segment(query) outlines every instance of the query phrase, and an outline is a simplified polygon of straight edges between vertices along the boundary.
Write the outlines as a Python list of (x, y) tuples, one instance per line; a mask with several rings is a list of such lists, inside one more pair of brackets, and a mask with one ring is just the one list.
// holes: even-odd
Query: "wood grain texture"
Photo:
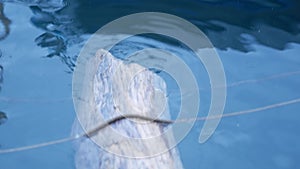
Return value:
[[(127, 64), (116, 58), (106, 51), (100, 49), (96, 55), (95, 59), (88, 61), (92, 66), (97, 66), (97, 71), (95, 74), (93, 82), (93, 95), (95, 102), (90, 106), (95, 106), (95, 113), (87, 113), (80, 116), (81, 126), (76, 120), (73, 129), (73, 133), (82, 133), (81, 124), (85, 130), (93, 129), (102, 119), (107, 120), (122, 114), (137, 114), (154, 118), (170, 119), (169, 111), (167, 101), (165, 96), (166, 90), (166, 86), (163, 80), (159, 76), (139, 65), (134, 63)], [(166, 131), (171, 129), (161, 124), (129, 119), (124, 119), (101, 131), (91, 138), (83, 138), (78, 140), (75, 145), (76, 151), (75, 160), (77, 169), (132, 169), (136, 168), (151, 169), (179, 169), (183, 168), (181, 162), (178, 152), (176, 148), (169, 147), (174, 140), (173, 135)], [(84, 74), (93, 72), (87, 68)]]

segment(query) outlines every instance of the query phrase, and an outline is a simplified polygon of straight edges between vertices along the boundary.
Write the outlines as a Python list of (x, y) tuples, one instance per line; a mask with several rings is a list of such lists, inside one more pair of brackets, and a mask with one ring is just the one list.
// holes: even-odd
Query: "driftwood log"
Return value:
[[(154, 118), (165, 119), (169, 119), (170, 117), (166, 96), (166, 86), (163, 80), (156, 74), (135, 63), (124, 63), (124, 61), (114, 57), (108, 52), (103, 50), (99, 50), (95, 58), (88, 61), (82, 74), (85, 75), (93, 73), (90, 69), (93, 67), (97, 67), (90, 86), (93, 92), (78, 92), (78, 94), (85, 93), (82, 98), (89, 97), (93, 99), (93, 104), (86, 104), (86, 100), (81, 103), (85, 106), (78, 106), (77, 111), (89, 111), (85, 113), (77, 113), (80, 123), (76, 120), (73, 127), (73, 134), (78, 134), (91, 129), (98, 125), (100, 120), (105, 121), (117, 116), (127, 114), (136, 114)], [(178, 151), (175, 147), (169, 147), (174, 140), (173, 135), (165, 132), (171, 126), (166, 126), (153, 122), (143, 121), (132, 119), (125, 119), (115, 123), (100, 131), (95, 135), (89, 138), (82, 138), (76, 141), (75, 146), (76, 153), (75, 158), (76, 168), (81, 169), (132, 169), (136, 168), (141, 169), (179, 169), (183, 168)]]

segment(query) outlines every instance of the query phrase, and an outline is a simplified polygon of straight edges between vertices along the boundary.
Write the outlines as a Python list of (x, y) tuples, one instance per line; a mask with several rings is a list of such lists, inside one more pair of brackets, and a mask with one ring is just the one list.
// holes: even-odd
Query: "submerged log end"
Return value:
[[(172, 130), (166, 134), (166, 129), (160, 124), (153, 122), (144, 122), (134, 119), (124, 119), (113, 124), (102, 130), (96, 135), (91, 138), (82, 138), (76, 141), (76, 153), (75, 158), (76, 168), (81, 169), (131, 169), (135, 168), (152, 169), (170, 168), (175, 169), (183, 169), (178, 150), (171, 146), (174, 141)], [(93, 61), (93, 65), (97, 66), (97, 71), (94, 76), (93, 87), (94, 98), (95, 100), (95, 112), (84, 114), (84, 123), (80, 119), (81, 125), (76, 119), (73, 129), (73, 133), (83, 133), (82, 126), (87, 130), (94, 127), (99, 124), (98, 119), (108, 120), (119, 115), (130, 114), (136, 114), (154, 118), (161, 118), (166, 119), (170, 117), (167, 100), (165, 96), (166, 94), (166, 86), (164, 81), (156, 74), (135, 63), (125, 63), (121, 60), (115, 58), (109, 52), (100, 49)], [(84, 70), (90, 72), (88, 67)]]

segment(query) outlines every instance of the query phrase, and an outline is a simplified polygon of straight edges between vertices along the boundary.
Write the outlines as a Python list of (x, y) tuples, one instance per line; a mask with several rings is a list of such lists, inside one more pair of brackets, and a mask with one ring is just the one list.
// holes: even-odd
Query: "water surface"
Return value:
[[(69, 136), (75, 116), (71, 95), (72, 72), (80, 50), (89, 37), (103, 25), (121, 16), (138, 12), (155, 11), (173, 14), (188, 20), (200, 28), (208, 37), (216, 48), (224, 67), (228, 86), (227, 99), (225, 113), (249, 109), (300, 98), (300, 59), (299, 55), (300, 47), (300, 16), (298, 10), (300, 6), (299, 2), (295, 0), (285, 1), (274, 0), (262, 1), (198, 1), (194, 0), (186, 1), (136, 1), (132, 0), (117, 2), (118, 1), (72, 0), (66, 1), (0, 0), (0, 88), (0, 110), (2, 118), (0, 124), (0, 148), (3, 149), (39, 143)], [(281, 168), (299, 168), (300, 165), (296, 158), (300, 156), (298, 112), (300, 104), (299, 103), (246, 115), (224, 118), (221, 122), (212, 138), (204, 144), (198, 144), (198, 138), (203, 122), (197, 122), (191, 132), (178, 146), (184, 167), (188, 169), (211, 168)], [(74, 150), (71, 143), (65, 143), (37, 149), (0, 155), (1, 168), (17, 169), (22, 168), (74, 168)], [(171, 50), (184, 59), (194, 72), (200, 87), (201, 102), (199, 116), (206, 116), (209, 108), (210, 100), (210, 90), (209, 79), (203, 66), (200, 62), (195, 60), (187, 49), (179, 44), (164, 40), (159, 40), (149, 36), (145, 38), (139, 37), (133, 38), (112, 51), (116, 56), (122, 58), (134, 51), (149, 47), (154, 47)], [(172, 117), (176, 117), (179, 102), (176, 83), (162, 73), (167, 80), (169, 87), (169, 94)]]

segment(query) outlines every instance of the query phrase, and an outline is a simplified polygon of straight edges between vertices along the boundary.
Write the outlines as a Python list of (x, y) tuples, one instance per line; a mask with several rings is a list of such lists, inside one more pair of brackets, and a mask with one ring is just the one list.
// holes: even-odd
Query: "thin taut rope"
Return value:
[[(264, 77), (256, 79), (252, 79), (239, 81), (228, 84), (225, 86), (217, 86), (227, 88), (234, 87), (246, 84), (257, 83), (266, 81), (271, 80), (278, 79), (295, 75), (299, 75), (300, 74), (300, 70), (296, 71), (294, 71), (282, 73), (271, 75)], [(50, 103), (55, 102), (68, 101), (72, 100), (72, 97), (69, 97), (57, 99), (39, 99), (41, 98), (34, 99), (30, 99), (14, 98), (0, 97), (0, 101), (5, 102), (26, 102), (45, 103)], [(204, 88), (200, 88), (200, 90), (209, 90), (205, 88)]]
[(91, 137), (98, 133), (101, 130), (107, 127), (112, 124), (125, 119), (139, 119), (156, 123), (164, 124), (168, 124), (184, 122), (196, 121), (200, 121), (213, 119), (227, 117), (242, 115), (272, 109), (289, 105), (291, 104), (300, 103), (300, 98), (296, 99), (295, 99), (270, 105), (262, 107), (240, 111), (229, 113), (224, 114), (220, 116), (198, 117), (200, 118), (192, 119), (188, 119), (170, 120), (156, 119), (139, 115), (133, 114), (127, 114), (113, 118), (91, 130), (83, 134), (64, 138), (51, 141), (38, 144), (20, 147), (14, 148), (4, 149), (0, 150), (0, 154), (16, 152), (34, 149), (62, 143), (76, 140), (77, 139), (84, 137)]

